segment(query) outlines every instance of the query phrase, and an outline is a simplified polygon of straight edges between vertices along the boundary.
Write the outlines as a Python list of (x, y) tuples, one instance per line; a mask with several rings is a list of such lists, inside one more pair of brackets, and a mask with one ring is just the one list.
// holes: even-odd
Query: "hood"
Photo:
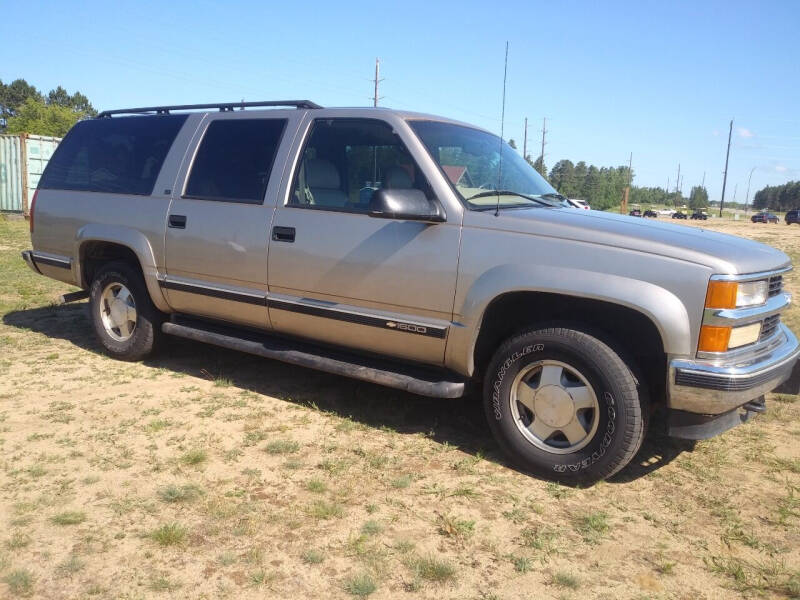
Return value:
[(465, 218), (465, 225), (473, 224), (508, 231), (554, 237), (623, 248), (688, 261), (707, 266), (720, 274), (742, 274), (773, 270), (792, 264), (786, 254), (768, 245), (735, 236), (697, 228), (605, 212), (579, 210), (568, 208), (537, 208), (501, 210), (497, 218), (492, 211), (484, 212), (468, 211), (468, 215), (476, 215)]

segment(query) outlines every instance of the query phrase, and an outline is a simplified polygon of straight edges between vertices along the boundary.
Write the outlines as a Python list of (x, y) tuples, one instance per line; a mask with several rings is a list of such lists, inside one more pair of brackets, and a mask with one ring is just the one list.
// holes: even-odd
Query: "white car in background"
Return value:
[(574, 208), (590, 210), (589, 204), (584, 200), (567, 198), (566, 203), (570, 206)]

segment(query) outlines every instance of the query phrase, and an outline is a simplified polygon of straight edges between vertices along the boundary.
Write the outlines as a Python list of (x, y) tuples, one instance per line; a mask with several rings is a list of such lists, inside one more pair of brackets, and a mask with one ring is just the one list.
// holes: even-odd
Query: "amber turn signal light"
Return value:
[(731, 309), (736, 308), (738, 282), (718, 281), (710, 281), (708, 286), (705, 304), (706, 308)]
[(704, 325), (701, 327), (698, 350), (704, 352), (727, 352), (731, 333), (731, 328), (715, 326)]

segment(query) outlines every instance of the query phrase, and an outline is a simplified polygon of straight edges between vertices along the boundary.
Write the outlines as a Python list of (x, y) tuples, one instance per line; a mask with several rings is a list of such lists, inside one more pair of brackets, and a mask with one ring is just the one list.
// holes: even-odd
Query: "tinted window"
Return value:
[(402, 142), (389, 124), (379, 120), (355, 119), (322, 119), (315, 121), (303, 153), (303, 159), (295, 179), (290, 205), (312, 208), (358, 212), (367, 212), (373, 192), (380, 188), (415, 188), (423, 191), (431, 198), (429, 186)]
[(119, 117), (88, 120), (77, 123), (59, 145), (48, 164), (38, 186), (42, 188), (143, 195), (150, 195), (164, 160), (187, 115), (165, 115), (157, 116)]
[(228, 119), (211, 122), (198, 150), (186, 188), (185, 196), (194, 198), (249, 203), (259, 203), (263, 201), (274, 159), (286, 123), (286, 119)]

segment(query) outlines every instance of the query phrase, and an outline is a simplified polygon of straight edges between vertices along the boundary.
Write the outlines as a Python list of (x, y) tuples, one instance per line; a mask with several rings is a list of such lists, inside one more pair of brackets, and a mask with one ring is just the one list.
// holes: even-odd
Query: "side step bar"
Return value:
[(357, 379), (430, 397), (457, 398), (466, 395), (467, 381), (452, 373), (424, 368), (397, 364), (391, 362), (315, 346), (308, 344), (193, 319), (173, 317), (172, 321), (163, 323), (162, 331), (167, 334), (281, 361), (330, 373)]

